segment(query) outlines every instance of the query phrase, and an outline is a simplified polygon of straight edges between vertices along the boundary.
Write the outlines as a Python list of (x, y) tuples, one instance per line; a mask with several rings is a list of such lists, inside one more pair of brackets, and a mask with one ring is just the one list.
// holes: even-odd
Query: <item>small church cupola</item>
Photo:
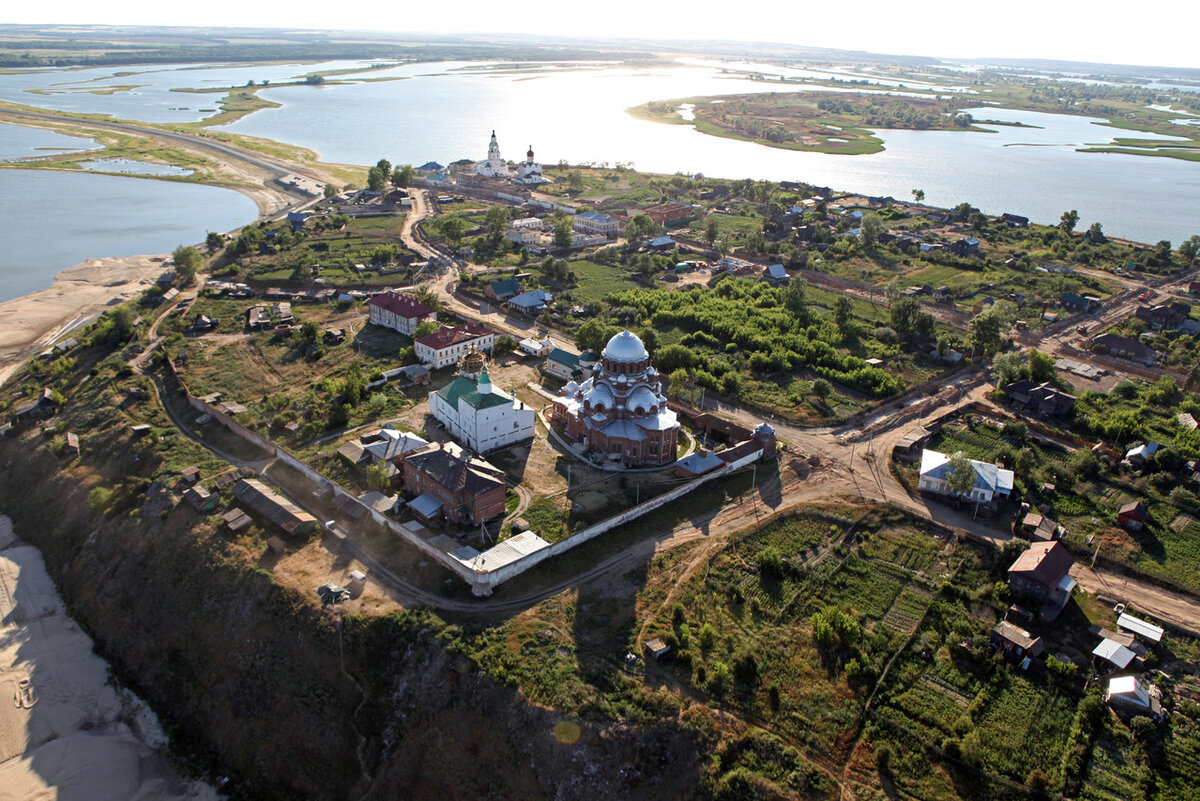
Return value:
[(485, 367), (480, 373), (477, 385), (477, 390), (480, 395), (488, 395), (492, 393), (492, 383)]
[(527, 154), (527, 163), (531, 165), (534, 163), (534, 152), (530, 144)]

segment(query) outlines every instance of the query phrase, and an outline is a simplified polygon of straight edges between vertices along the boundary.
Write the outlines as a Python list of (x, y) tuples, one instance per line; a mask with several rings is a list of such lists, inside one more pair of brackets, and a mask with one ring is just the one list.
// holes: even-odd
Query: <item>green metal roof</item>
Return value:
[(510, 404), (512, 399), (494, 390), (490, 393), (480, 393), (476, 381), (464, 376), (458, 376), (451, 383), (436, 392), (453, 407), (458, 408), (460, 398), (475, 409), (485, 409)]

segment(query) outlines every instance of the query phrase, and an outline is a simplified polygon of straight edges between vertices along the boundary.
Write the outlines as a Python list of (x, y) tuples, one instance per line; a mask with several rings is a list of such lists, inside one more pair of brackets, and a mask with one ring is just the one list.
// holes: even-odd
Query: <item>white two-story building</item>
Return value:
[(495, 344), (495, 334), (485, 327), (471, 323), (466, 323), (455, 327), (443, 327), (434, 332), (414, 340), (415, 354), (419, 361), (430, 365), (433, 370), (456, 364), (463, 355), (472, 349), (490, 353)]

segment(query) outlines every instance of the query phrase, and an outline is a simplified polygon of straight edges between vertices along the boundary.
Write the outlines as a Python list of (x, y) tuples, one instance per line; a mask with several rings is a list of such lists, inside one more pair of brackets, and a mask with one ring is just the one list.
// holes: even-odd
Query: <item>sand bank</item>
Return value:
[(122, 300), (138, 295), (164, 271), (162, 261), (165, 255), (89, 259), (57, 274), (51, 287), (22, 297), (0, 303), (0, 384), (4, 383), (19, 365), (60, 337), (92, 320), (107, 308)]
[(37, 549), (16, 539), (9, 518), (0, 515), (0, 801), (55, 799), (62, 801), (148, 801), (152, 799), (218, 799), (216, 792), (206, 785), (182, 779), (156, 749), (167, 741), (153, 712), (132, 693), (109, 683), (106, 662), (92, 652), (92, 641), (67, 614)]

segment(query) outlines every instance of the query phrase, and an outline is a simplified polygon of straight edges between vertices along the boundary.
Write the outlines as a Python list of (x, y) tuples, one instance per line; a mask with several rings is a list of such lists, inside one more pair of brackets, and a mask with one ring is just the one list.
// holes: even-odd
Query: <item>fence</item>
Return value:
[[(178, 373), (172, 360), (166, 359), (167, 367), (191, 407), (205, 414), (237, 436), (265, 451), (312, 482), (319, 492), (329, 492), (336, 506), (342, 509), (347, 503), (358, 504), (377, 523), (385, 527), (392, 533), (448, 568), (471, 586), (474, 595), (489, 596), (498, 585), (519, 575), (548, 558), (558, 555), (618, 526), (636, 519), (681, 497), (715, 479), (725, 477), (763, 457), (764, 451), (759, 449), (674, 489), (595, 524), (557, 543), (544, 545), (493, 570), (472, 565), (473, 560), (460, 560), (369, 506), (343, 487), (310, 467), (281, 446), (240, 424), (231, 416), (192, 394)], [(486, 563), (490, 549), (481, 554), (480, 564)], [(302, 499), (293, 498), (302, 508), (307, 506)]]

